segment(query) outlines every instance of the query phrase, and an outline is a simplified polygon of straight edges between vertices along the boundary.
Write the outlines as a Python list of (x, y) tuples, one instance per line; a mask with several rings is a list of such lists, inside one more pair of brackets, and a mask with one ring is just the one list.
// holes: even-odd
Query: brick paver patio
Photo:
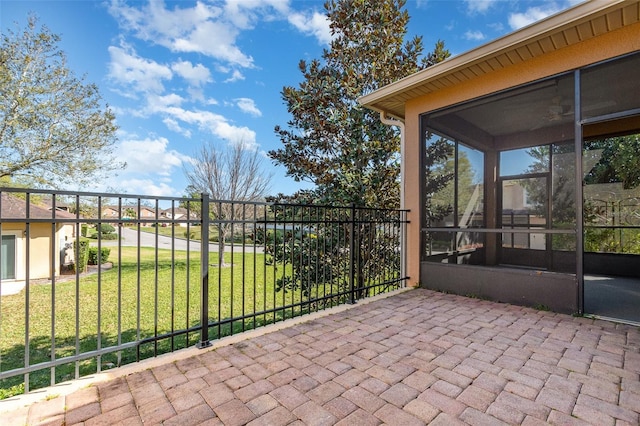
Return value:
[(73, 393), (2, 414), (8, 424), (87, 425), (142, 424), (191, 425), (199, 424), (252, 425), (378, 425), (462, 424), (483, 425), (515, 424), (530, 425), (553, 424), (636, 425), (640, 424), (640, 330), (635, 327), (416, 289), (408, 291), (245, 340), (212, 350), (200, 350), (196, 355), (90, 386)]

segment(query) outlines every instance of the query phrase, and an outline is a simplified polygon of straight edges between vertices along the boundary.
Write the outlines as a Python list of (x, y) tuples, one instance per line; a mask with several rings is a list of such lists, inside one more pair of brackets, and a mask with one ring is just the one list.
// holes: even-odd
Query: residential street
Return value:
[[(142, 247), (156, 247), (156, 235), (148, 232), (140, 232), (140, 242), (138, 242), (138, 232), (134, 229), (126, 227), (122, 227), (122, 246), (137, 246), (138, 244)], [(173, 242), (173, 246), (175, 250), (187, 250), (187, 240), (184, 238), (182, 229), (176, 228), (176, 237)], [(157, 244), (158, 248), (167, 249), (172, 249), (172, 238), (158, 234), (157, 239)], [(190, 241), (188, 245), (189, 250), (194, 251), (200, 251), (202, 245), (197, 241)], [(117, 246), (118, 242), (113, 240), (106, 240), (101, 243), (103, 247), (112, 247)], [(218, 252), (218, 243), (209, 243), (209, 252)], [(243, 245), (233, 244), (233, 252), (243, 252)], [(251, 244), (244, 247), (245, 251), (252, 252), (254, 248)], [(263, 247), (256, 247), (256, 253), (263, 253)], [(225, 250), (231, 250), (232, 246), (228, 243)], [(98, 242), (92, 242), (92, 246), (96, 246)]]

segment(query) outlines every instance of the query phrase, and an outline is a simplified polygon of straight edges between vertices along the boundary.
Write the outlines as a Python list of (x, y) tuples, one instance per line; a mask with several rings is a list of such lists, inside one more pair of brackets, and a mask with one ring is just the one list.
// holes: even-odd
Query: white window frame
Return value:
[(14, 268), (15, 275), (14, 278), (7, 278), (2, 281), (14, 281), (22, 279), (23, 271), (21, 271), (19, 267), (22, 263), (22, 247), (23, 235), (24, 231), (20, 230), (3, 230), (1, 234), (3, 236), (15, 236), (15, 248), (14, 259), (15, 263)]

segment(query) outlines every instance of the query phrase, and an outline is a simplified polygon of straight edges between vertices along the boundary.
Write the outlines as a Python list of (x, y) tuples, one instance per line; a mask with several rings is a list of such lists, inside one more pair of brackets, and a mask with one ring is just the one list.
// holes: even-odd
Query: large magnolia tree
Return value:
[[(300, 192), (291, 197), (279, 196), (275, 200), (292, 200), (346, 206), (352, 204), (359, 207), (392, 208), (399, 206), (400, 138), (398, 129), (382, 123), (378, 113), (362, 107), (357, 98), (447, 58), (449, 54), (441, 41), (437, 42), (433, 52), (423, 55), (422, 39), (418, 36), (405, 41), (409, 16), (403, 8), (405, 0), (329, 0), (325, 5), (332, 33), (331, 46), (323, 51), (322, 58), (298, 64), (304, 80), (296, 87), (284, 87), (282, 95), (291, 117), (286, 127), (277, 126), (275, 130), (282, 142), (282, 147), (269, 152), (271, 159), (287, 168), (287, 174), (298, 180), (314, 183), (314, 189)], [(275, 261), (292, 265), (292, 275), (277, 280), (277, 288), (287, 291), (300, 291), (303, 298), (311, 297), (319, 284), (338, 289), (342, 295), (349, 284), (349, 253), (357, 263), (353, 269), (355, 273), (356, 299), (364, 296), (370, 283), (383, 282), (389, 278), (388, 271), (380, 266), (399, 261), (397, 236), (383, 232), (374, 223), (376, 213), (360, 209), (351, 213), (341, 210), (328, 223), (321, 220), (315, 224), (313, 237), (293, 233), (273, 234), (265, 250)], [(295, 209), (281, 210), (282, 220), (296, 221)], [(351, 229), (345, 224), (351, 219), (359, 224)], [(446, 183), (437, 181), (433, 193)], [(353, 247), (357, 253), (349, 252)]]
[(296, 87), (286, 86), (281, 93), (292, 118), (286, 127), (277, 126), (275, 130), (282, 142), (282, 147), (268, 153), (275, 162), (286, 167), (288, 174), (297, 180), (315, 183), (315, 190), (298, 193), (298, 197), (309, 201), (377, 207), (397, 207), (399, 203), (399, 154), (400, 142), (398, 129), (382, 124), (378, 113), (362, 107), (357, 101), (359, 97), (447, 58), (449, 54), (441, 41), (437, 43), (434, 51), (424, 56), (421, 36), (405, 41), (409, 16), (403, 8), (405, 0), (330, 0), (325, 3), (333, 37), (329, 48), (323, 51), (322, 58), (307, 62), (303, 60), (298, 64), (304, 80)]
[(109, 108), (103, 105), (97, 86), (77, 78), (67, 66), (65, 54), (56, 47), (61, 38), (44, 27), (38, 27), (37, 19), (30, 15), (26, 28), (15, 31), (8, 29), (2, 35), (0, 54), (0, 177), (9, 177), (13, 181), (57, 187), (81, 184), (102, 173), (125, 166), (113, 159), (112, 150), (116, 142), (116, 131), (115, 116)]

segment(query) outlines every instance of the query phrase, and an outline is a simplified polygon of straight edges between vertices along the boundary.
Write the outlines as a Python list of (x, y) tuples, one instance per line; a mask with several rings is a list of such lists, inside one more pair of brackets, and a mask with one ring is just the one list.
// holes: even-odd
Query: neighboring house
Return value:
[(124, 207), (123, 210), (123, 215), (121, 215), (119, 210), (117, 206), (104, 206), (102, 209), (102, 218), (115, 219), (117, 219), (124, 215)]
[(73, 262), (73, 252), (72, 247), (75, 240), (75, 232), (76, 228), (73, 223), (46, 221), (53, 219), (76, 219), (75, 215), (63, 210), (56, 209), (54, 213), (49, 207), (30, 203), (28, 210), (26, 201), (3, 191), (0, 200), (0, 231), (2, 243), (2, 248), (0, 268), (0, 277), (2, 281), (23, 281), (27, 278), (32, 279), (51, 278), (52, 271), (55, 277), (59, 275), (62, 267)]
[[(127, 221), (131, 221), (137, 219), (138, 213), (138, 205), (122, 205), (121, 207), (110, 205), (102, 206), (102, 218), (117, 220), (122, 219)], [(154, 208), (144, 206), (140, 206), (139, 214), (140, 224), (143, 226), (149, 226), (156, 218), (156, 213)]]
[[(584, 252), (583, 238), (590, 224), (583, 222), (583, 214), (600, 199), (603, 212), (614, 196), (616, 210), (621, 202), (615, 194), (606, 195), (607, 182), (583, 182), (598, 160), (590, 142), (616, 137), (637, 137), (640, 133), (640, 0), (587, 1), (465, 53), (463, 53), (367, 94), (359, 100), (361, 104), (380, 113), (382, 122), (400, 127), (402, 140), (402, 207), (408, 209), (407, 252), (407, 273), (413, 285), (513, 303), (546, 306), (558, 312), (585, 313), (585, 301), (589, 296), (584, 276), (615, 273), (640, 279), (640, 256), (633, 254)], [(435, 144), (449, 144), (456, 172), (448, 187), (464, 188), (463, 164), (470, 164), (482, 188), (482, 221), (471, 226), (461, 219), (467, 214), (463, 191), (439, 192), (428, 185), (425, 157)], [(442, 200), (453, 209), (450, 223), (428, 219), (430, 199)], [(640, 218), (636, 200), (625, 207)], [(518, 212), (521, 223), (509, 222), (512, 213)], [(532, 200), (547, 200), (536, 207)], [(517, 244), (518, 240), (530, 239), (527, 244)], [(634, 162), (640, 164), (640, 152)], [(625, 199), (634, 194), (622, 194)]]
[(176, 208), (170, 208), (160, 211), (160, 219), (164, 219), (180, 221), (178, 225), (182, 227), (186, 227), (188, 223), (181, 221), (189, 220), (198, 220), (198, 213), (186, 209), (181, 207)]
[(140, 219), (143, 226), (150, 226), (148, 225), (152, 222), (144, 222), (145, 219), (148, 220), (152, 221), (156, 219), (156, 213), (155, 209), (149, 207), (143, 206), (140, 207), (139, 219)]
[[(56, 200), (55, 206), (56, 210), (70, 212), (71, 208), (71, 206), (65, 203), (58, 200)], [(51, 197), (47, 196), (46, 195), (42, 201), (42, 205), (48, 207), (46, 208), (51, 209), (53, 205), (53, 201), (52, 201)]]

